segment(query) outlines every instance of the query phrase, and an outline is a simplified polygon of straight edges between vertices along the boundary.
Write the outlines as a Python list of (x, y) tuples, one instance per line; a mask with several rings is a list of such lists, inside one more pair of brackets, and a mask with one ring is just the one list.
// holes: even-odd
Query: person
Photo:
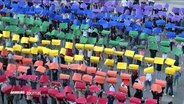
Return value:
[(174, 64), (175, 66), (179, 66), (180, 62), (179, 64), (179, 58), (181, 58), (177, 55), (175, 55), (175, 60), (176, 60)]
[(9, 92), (6, 96), (8, 103), (9, 104), (13, 104), (13, 102), (14, 96), (11, 94)]
[(155, 58), (157, 53), (157, 50), (154, 50), (150, 49), (150, 54), (151, 58)]
[(170, 93), (168, 94), (172, 96), (173, 97), (174, 97), (173, 90), (173, 76), (171, 75), (167, 75), (166, 78), (166, 93), (167, 95), (170, 88)]
[(109, 91), (115, 92), (115, 87), (111, 84), (110, 83)]
[(48, 99), (47, 95), (43, 94), (41, 97), (42, 104), (47, 104), (47, 99)]
[(114, 104), (114, 100), (115, 100), (114, 96), (110, 95), (107, 96), (108, 102), (108, 104)]
[(180, 71), (176, 71), (175, 75), (174, 76), (174, 86), (178, 85), (179, 83), (179, 79), (181, 76), (181, 72)]
[(138, 73), (135, 69), (134, 71), (133, 69), (131, 77), (132, 81), (132, 87), (134, 83), (138, 77)]
[(156, 68), (157, 72), (156, 76), (157, 78), (161, 78), (161, 74), (162, 66), (161, 64), (155, 64), (158, 66)]
[(136, 89), (136, 94), (135, 92), (134, 97), (141, 99), (142, 99), (143, 95), (143, 91), (138, 89)]
[(28, 94), (26, 96), (26, 100), (27, 104), (32, 104), (32, 96)]
[(159, 100), (160, 96), (158, 92), (154, 91), (152, 91), (153, 99), (156, 99), (157, 100), (157, 104), (159, 104), (160, 101)]
[(155, 2), (154, 0), (148, 0), (148, 4), (151, 6), (153, 6)]
[(149, 88), (151, 88), (152, 76), (150, 73), (147, 73), (146, 76), (145, 87), (149, 86)]

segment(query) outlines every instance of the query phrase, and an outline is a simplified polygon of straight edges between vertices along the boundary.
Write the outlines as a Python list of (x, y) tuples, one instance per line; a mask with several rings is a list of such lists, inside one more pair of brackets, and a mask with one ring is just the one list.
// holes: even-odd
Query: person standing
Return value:
[(152, 75), (149, 73), (147, 73), (146, 76), (145, 87), (149, 86), (150, 89), (151, 87), (152, 79)]
[(167, 83), (166, 88), (166, 94), (168, 94), (169, 89), (170, 91), (169, 96), (170, 94), (173, 98), (174, 97), (173, 90), (173, 76), (171, 75), (167, 75), (166, 78), (166, 85)]

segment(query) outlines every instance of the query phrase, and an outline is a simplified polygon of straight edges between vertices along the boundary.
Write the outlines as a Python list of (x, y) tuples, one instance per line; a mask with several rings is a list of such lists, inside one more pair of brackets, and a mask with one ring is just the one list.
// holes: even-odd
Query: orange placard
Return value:
[(164, 88), (166, 85), (166, 81), (164, 80), (160, 80), (156, 79), (155, 82), (155, 84), (157, 84)]
[(144, 85), (140, 83), (134, 83), (133, 87), (134, 89), (143, 90), (144, 89)]
[(74, 81), (81, 81), (82, 75), (79, 73), (74, 73), (72, 79)]
[(23, 58), (22, 62), (23, 62), (24, 65), (31, 65), (32, 63), (32, 58)]
[(93, 83), (92, 82), (92, 76), (87, 74), (85, 74), (82, 76), (82, 80), (85, 82)]
[(21, 72), (26, 73), (29, 68), (30, 67), (23, 66), (19, 66), (18, 68), (18, 72)]
[(131, 76), (130, 74), (121, 73), (120, 77), (121, 75), (121, 79), (126, 79), (130, 80)]
[(107, 82), (112, 84), (116, 84), (117, 83), (117, 79), (112, 77), (111, 78), (107, 78)]
[(90, 74), (95, 74), (96, 72), (96, 67), (87, 67), (87, 73)]
[(128, 89), (124, 87), (120, 86), (119, 87), (118, 89), (120, 90), (118, 91), (126, 94), (128, 91)]
[(162, 92), (162, 87), (158, 84), (152, 84), (151, 89), (152, 91), (160, 93)]
[(106, 75), (106, 73), (102, 71), (97, 71), (96, 74), (97, 75), (105, 77)]
[(60, 74), (59, 77), (61, 79), (65, 79), (66, 80), (70, 78), (70, 76), (66, 74)]
[(56, 69), (58, 70), (59, 68), (59, 64), (55, 63), (51, 63), (47, 66), (49, 66), (49, 69), (53, 70), (53, 69), (57, 70)]
[(43, 66), (43, 61), (39, 60), (35, 62), (34, 65), (35, 66), (39, 67), (37, 66)]
[(85, 72), (87, 67), (85, 64), (81, 64), (80, 69), (78, 70)]
[(17, 55), (13, 55), (13, 59), (16, 60), (22, 60), (23, 58), (23, 56)]
[(6, 49), (2, 49), (1, 54), (3, 56), (7, 56), (8, 52), (8, 50)]
[(66, 69), (68, 68), (68, 65), (62, 64), (60, 64), (60, 67)]
[(117, 75), (117, 71), (109, 71), (111, 70), (107, 71), (107, 75), (111, 77), (116, 77)]
[(146, 81), (146, 76), (141, 76), (140, 75), (139, 80), (143, 82)]
[(16, 65), (14, 64), (8, 64), (7, 69), (7, 70), (12, 72), (16, 71)]
[(99, 76), (96, 75), (94, 79), (95, 83), (104, 84), (105, 80), (105, 77)]
[(80, 64), (71, 64), (70, 67), (70, 69), (75, 70), (79, 70), (81, 66)]
[(42, 66), (38, 66), (36, 70), (37, 71), (41, 73), (45, 73), (46, 69), (46, 68)]

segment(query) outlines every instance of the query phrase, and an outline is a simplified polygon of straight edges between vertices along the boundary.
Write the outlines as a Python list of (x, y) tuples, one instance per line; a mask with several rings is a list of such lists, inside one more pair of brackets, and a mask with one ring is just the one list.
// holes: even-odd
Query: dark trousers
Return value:
[(13, 100), (8, 100), (8, 104), (13, 104)]
[(26, 100), (27, 102), (27, 104), (32, 104), (32, 101), (30, 100)]
[(2, 104), (4, 104), (4, 94), (1, 90), (1, 94)]
[(128, 97), (131, 97), (130, 88), (130, 86), (127, 86), (128, 91), (127, 94), (128, 92)]
[(167, 94), (170, 89), (169, 95), (173, 95), (173, 85), (167, 85), (166, 90), (166, 92)]

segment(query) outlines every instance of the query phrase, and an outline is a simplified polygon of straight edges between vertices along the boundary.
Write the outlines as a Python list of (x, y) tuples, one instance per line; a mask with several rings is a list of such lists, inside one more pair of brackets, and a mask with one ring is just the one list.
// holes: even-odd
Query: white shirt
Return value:
[(129, 6), (127, 4), (127, 0), (122, 0), (121, 3), (123, 7)]
[(58, 63), (58, 57), (53, 57), (53, 61), (54, 63)]
[(79, 55), (83, 55), (83, 50), (79, 50)]
[(115, 89), (113, 85), (111, 85), (109, 89), (109, 91), (111, 91), (115, 92)]
[(86, 30), (83, 30), (83, 36), (86, 37), (88, 36), (88, 34)]
[(8, 55), (8, 59), (12, 59), (13, 56), (10, 52)]
[(167, 54), (162, 54), (162, 58), (166, 59), (167, 58)]
[(92, 29), (90, 27), (88, 30), (89, 33), (92, 33)]
[(92, 55), (92, 51), (88, 51), (87, 53), (88, 57), (91, 57)]
[(146, 80), (151, 81), (152, 79), (152, 75), (148, 73), (147, 75), (146, 73)]

